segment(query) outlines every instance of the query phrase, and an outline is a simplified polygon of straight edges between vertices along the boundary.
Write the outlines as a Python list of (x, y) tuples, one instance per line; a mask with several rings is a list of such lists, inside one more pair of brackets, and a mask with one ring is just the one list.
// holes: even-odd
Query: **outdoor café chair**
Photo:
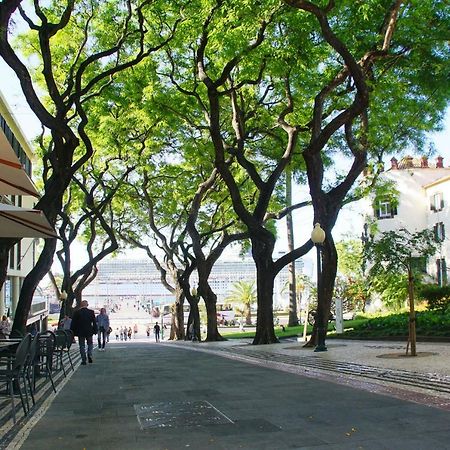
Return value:
[[(26, 390), (25, 372), (26, 368), (26, 364), (29, 353), (31, 342), (31, 335), (27, 334), (17, 346), (14, 356), (15, 357), (9, 358), (9, 363), (7, 368), (0, 369), (0, 382), (6, 383), (7, 387), (7, 391), (6, 395), (10, 396), (12, 409), (13, 422), (16, 423), (16, 411), (14, 397), (14, 391), (16, 387), (19, 394), (24, 414), (27, 415), (29, 410), (28, 397)], [(25, 390), (25, 398), (21, 385), (22, 380)]]
[(26, 377), (33, 405), (35, 405), (34, 390), (35, 392), (35, 377), (36, 373), (35, 370), (37, 362), (39, 350), (39, 341), (41, 334), (37, 333), (32, 340), (31, 343), (26, 365)]
[(53, 361), (56, 338), (53, 332), (48, 330), (40, 335), (39, 342), (37, 358), (35, 368), (38, 368), (40, 374), (45, 373), (45, 376), (49, 378), (54, 392), (56, 393), (56, 389), (54, 383), (52, 374), (53, 366)]
[(54, 354), (56, 358), (56, 363), (55, 368), (62, 368), (65, 377), (66, 377), (66, 373), (63, 360), (63, 355), (67, 346), (67, 337), (66, 333), (62, 330), (56, 330), (54, 334), (56, 339), (55, 342)]
[(64, 350), (67, 353), (68, 357), (72, 370), (74, 370), (73, 361), (72, 362), (71, 354), (70, 350), (72, 345), (74, 341), (74, 334), (72, 330), (64, 330), (64, 332), (66, 335), (66, 346)]

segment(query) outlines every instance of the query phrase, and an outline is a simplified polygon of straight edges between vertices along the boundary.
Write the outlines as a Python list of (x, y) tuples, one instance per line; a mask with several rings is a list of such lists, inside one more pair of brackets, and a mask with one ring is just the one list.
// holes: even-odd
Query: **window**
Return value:
[(433, 229), (436, 242), (443, 242), (445, 239), (445, 229), (443, 221), (435, 224)]
[(379, 219), (391, 218), (395, 216), (397, 214), (397, 210), (396, 206), (394, 206), (390, 200), (379, 200), (376, 204), (376, 217)]
[(10, 269), (14, 269), (15, 267), (15, 249), (16, 248), (12, 247), (9, 252), (9, 267)]
[(437, 270), (437, 276), (438, 284), (439, 286), (443, 286), (447, 285), (447, 268), (445, 258), (441, 258), (436, 260)]
[(21, 251), (22, 251), (21, 246), (21, 241), (19, 241), (16, 245), (16, 252), (17, 270), (20, 270), (21, 268), (21, 262), (22, 258)]
[(440, 211), (443, 209), (444, 205), (443, 194), (441, 193), (437, 193), (430, 197), (430, 210), (435, 212)]
[(425, 274), (427, 273), (427, 258), (425, 257), (414, 257), (411, 262), (411, 266), (412, 270), (416, 273), (420, 273)]

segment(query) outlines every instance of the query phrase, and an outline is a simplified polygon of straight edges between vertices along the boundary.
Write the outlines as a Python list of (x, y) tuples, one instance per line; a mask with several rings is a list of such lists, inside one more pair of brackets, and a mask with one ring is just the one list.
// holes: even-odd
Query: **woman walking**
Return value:
[(106, 313), (106, 309), (101, 307), (100, 314), (96, 316), (98, 317), (96, 318), (98, 329), (98, 345), (99, 351), (104, 351), (105, 349), (105, 344), (107, 340), (107, 333), (110, 326), (109, 319), (108, 315)]

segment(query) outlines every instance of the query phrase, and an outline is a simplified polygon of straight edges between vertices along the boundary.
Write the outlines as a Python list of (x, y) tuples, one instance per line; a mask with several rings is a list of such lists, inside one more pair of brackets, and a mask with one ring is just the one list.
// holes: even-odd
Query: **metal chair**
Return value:
[[(16, 388), (19, 394), (24, 414), (27, 415), (29, 410), (28, 399), (28, 395), (26, 391), (26, 384), (25, 377), (26, 365), (31, 343), (31, 335), (27, 334), (18, 345), (14, 357), (9, 360), (8, 368), (0, 369), (0, 382), (6, 382), (8, 389), (8, 394), (11, 399), (13, 422), (16, 423), (16, 411), (14, 397), (14, 389)], [(25, 399), (21, 387), (21, 381), (23, 382), (25, 390)]]
[(37, 333), (31, 341), (30, 348), (27, 360), (26, 368), (26, 372), (25, 372), (32, 401), (34, 407), (35, 404), (34, 392), (35, 390), (35, 378), (36, 372), (35, 370), (37, 362), (39, 350), (39, 342), (41, 334)]
[[(37, 358), (35, 368), (39, 368), (38, 369), (40, 373), (45, 372), (45, 376), (49, 378), (54, 392), (56, 393), (56, 389), (54, 383), (52, 374), (53, 368), (53, 361), (54, 351), (56, 340), (55, 334), (51, 331), (47, 331), (40, 335), (39, 342)], [(35, 389), (35, 382), (34, 387)]]
[(71, 352), (70, 350), (72, 345), (74, 341), (74, 334), (72, 330), (64, 330), (64, 333), (65, 331), (67, 341), (66, 342), (66, 346), (64, 351), (67, 353), (72, 370), (74, 370), (73, 362), (71, 356)]
[(66, 333), (62, 330), (56, 330), (54, 334), (56, 339), (55, 342), (54, 354), (56, 357), (56, 363), (55, 368), (62, 368), (65, 377), (66, 377), (66, 373), (63, 360), (63, 355), (67, 346), (67, 337)]

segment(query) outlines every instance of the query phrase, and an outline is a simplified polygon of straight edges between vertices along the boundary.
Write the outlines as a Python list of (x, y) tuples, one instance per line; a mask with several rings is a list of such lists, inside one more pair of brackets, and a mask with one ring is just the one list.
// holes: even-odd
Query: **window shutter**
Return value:
[(438, 230), (438, 224), (435, 224), (433, 227), (433, 233), (435, 241), (439, 241)]
[(430, 209), (431, 211), (435, 211), (434, 196), (430, 198)]
[(442, 210), (444, 207), (444, 202), (443, 197), (444, 196), (440, 195), (440, 209)]
[(441, 223), (441, 231), (442, 241), (446, 240), (445, 239), (445, 227), (444, 223)]
[(395, 206), (391, 204), (391, 217), (393, 217), (398, 214), (397, 211), (397, 206)]

